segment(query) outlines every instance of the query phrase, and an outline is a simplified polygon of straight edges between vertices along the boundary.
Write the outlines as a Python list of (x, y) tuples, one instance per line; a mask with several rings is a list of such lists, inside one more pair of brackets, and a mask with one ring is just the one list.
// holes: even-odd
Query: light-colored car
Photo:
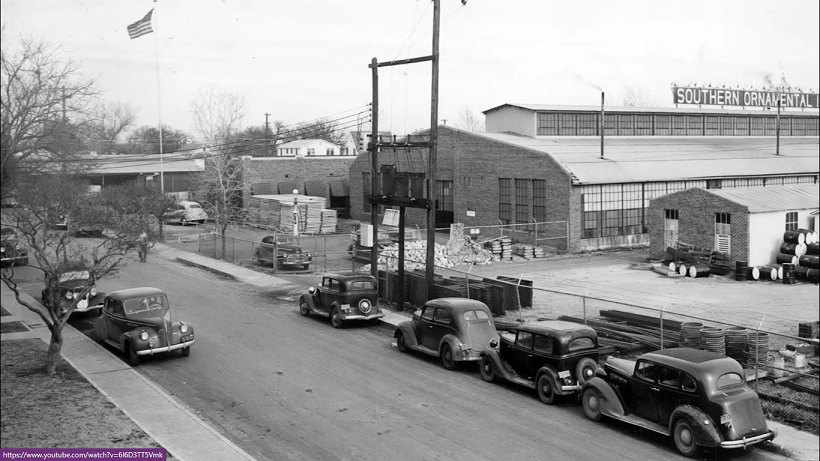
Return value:
[(491, 347), (491, 343), (497, 344), (499, 340), (489, 308), (482, 302), (470, 299), (451, 297), (430, 300), (420, 309), (415, 312), (411, 320), (402, 322), (397, 327), (394, 334), (399, 351), (415, 350), (432, 356), (439, 357), (444, 368), (450, 370), (455, 369), (460, 362), (479, 361), (483, 353)]
[(165, 221), (171, 223), (178, 223), (182, 225), (194, 222), (199, 223), (203, 223), (207, 220), (208, 216), (199, 203), (191, 201), (180, 201), (177, 205), (176, 209), (165, 214)]

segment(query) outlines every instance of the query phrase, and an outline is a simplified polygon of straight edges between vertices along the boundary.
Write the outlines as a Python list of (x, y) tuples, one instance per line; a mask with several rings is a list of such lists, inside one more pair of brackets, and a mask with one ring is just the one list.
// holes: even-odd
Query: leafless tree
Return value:
[(223, 147), (228, 146), (234, 141), (241, 128), (245, 107), (245, 101), (244, 97), (235, 93), (220, 92), (212, 88), (200, 91), (197, 99), (192, 102), (191, 111), (194, 117), (195, 126), (206, 143), (213, 143), (212, 150), (221, 151)]
[(82, 135), (88, 148), (95, 151), (99, 154), (108, 154), (114, 152), (118, 138), (122, 135), (135, 123), (138, 111), (129, 105), (122, 103), (100, 103), (91, 109), (89, 118), (82, 130)]
[(95, 94), (94, 81), (80, 77), (77, 65), (70, 60), (62, 60), (60, 49), (31, 39), (25, 38), (13, 44), (3, 36), (0, 51), (0, 66), (2, 117), (0, 142), (2, 146), (2, 168), (1, 175), (3, 196), (7, 195), (13, 186), (22, 160), (29, 159), (25, 164), (39, 170), (36, 160), (47, 158), (38, 156), (44, 151), (51, 152), (48, 161), (53, 160), (54, 155), (72, 153), (65, 150), (66, 145), (70, 145), (73, 131), (71, 127), (72, 118), (85, 113)]
[(463, 129), (470, 132), (481, 132), (485, 131), (484, 123), (473, 112), (469, 107), (465, 107), (460, 114), (460, 119), (459, 128)]
[(651, 107), (656, 105), (650, 96), (644, 91), (642, 87), (633, 85), (629, 85), (625, 87), (623, 100), (622, 101), (622, 106), (627, 107)]
[(297, 124), (294, 128), (288, 130), (282, 133), (283, 141), (288, 142), (300, 139), (322, 139), (340, 146), (344, 144), (345, 133), (340, 130), (337, 123), (329, 121), (319, 120), (320, 121), (306, 122)]
[[(159, 153), (159, 128), (152, 126), (142, 126), (131, 132), (127, 137), (126, 144), (117, 146), (117, 150), (127, 154), (142, 155)], [(188, 142), (191, 136), (183, 131), (174, 129), (164, 124), (161, 129), (163, 133), (162, 140), (163, 153), (168, 153), (175, 152)]]
[(200, 173), (195, 177), (194, 181), (200, 195), (200, 203), (216, 225), (217, 231), (221, 236), (222, 253), (220, 257), (225, 255), (226, 243), (226, 233), (228, 226), (232, 224), (237, 225), (245, 221), (246, 213), (242, 206), (242, 200), (244, 189), (242, 160), (230, 156), (226, 154), (215, 154), (206, 158), (204, 171)]
[(104, 200), (106, 206), (121, 213), (121, 221), (131, 223), (135, 227), (146, 231), (150, 241), (156, 240), (160, 241), (164, 240), (164, 221), (163, 216), (176, 208), (176, 198), (163, 193), (155, 187), (146, 187), (131, 183), (110, 188), (105, 191)]
[[(79, 269), (86, 270), (91, 274), (91, 280), (99, 280), (106, 276), (114, 274), (130, 260), (128, 254), (134, 252), (140, 229), (122, 213), (114, 208), (105, 206), (98, 195), (88, 195), (85, 184), (67, 175), (42, 175), (30, 178), (23, 184), (18, 185), (22, 193), (18, 197), (21, 206), (4, 210), (3, 217), (3, 227), (11, 227), (29, 248), (30, 267), (42, 271), (45, 281), (44, 306), (21, 296), (23, 289), (17, 282), (14, 266), (2, 268), (0, 276), (7, 287), (13, 291), (17, 302), (38, 315), (50, 330), (51, 336), (46, 359), (46, 373), (54, 375), (63, 343), (63, 328), (82, 297), (76, 297), (68, 308), (59, 302), (59, 281), (63, 273)], [(77, 239), (70, 230), (53, 230), (54, 223), (59, 221), (61, 216), (67, 216), (70, 223), (98, 226), (106, 230), (101, 238)], [(90, 290), (90, 282), (83, 287), (83, 295)]]

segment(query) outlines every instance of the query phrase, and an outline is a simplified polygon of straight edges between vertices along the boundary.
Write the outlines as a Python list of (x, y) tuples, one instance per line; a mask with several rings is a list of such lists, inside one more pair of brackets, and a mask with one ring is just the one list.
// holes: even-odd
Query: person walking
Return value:
[(148, 246), (148, 238), (147, 234), (144, 230), (140, 235), (138, 239), (138, 251), (140, 262), (146, 262), (147, 258)]

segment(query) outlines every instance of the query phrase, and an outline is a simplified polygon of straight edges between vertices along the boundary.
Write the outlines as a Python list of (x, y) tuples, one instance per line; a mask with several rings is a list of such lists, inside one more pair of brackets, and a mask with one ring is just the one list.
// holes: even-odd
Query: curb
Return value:
[(238, 280), (233, 274), (223, 271), (214, 268), (203, 264), (197, 263), (187, 259), (180, 257), (176, 257), (176, 261), (184, 265), (197, 268), (202, 269), (207, 271), (233, 280)]

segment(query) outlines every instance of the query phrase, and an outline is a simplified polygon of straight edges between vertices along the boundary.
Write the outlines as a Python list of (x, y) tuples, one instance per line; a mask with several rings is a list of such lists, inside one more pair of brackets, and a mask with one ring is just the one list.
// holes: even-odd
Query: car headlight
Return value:
[(186, 324), (182, 324), (180, 327), (180, 331), (183, 335), (184, 334), (188, 333), (189, 329), (188, 325)]
[(96, 288), (91, 288), (90, 293), (91, 296), (93, 297), (97, 295), (97, 291)]
[(74, 293), (70, 291), (68, 292), (66, 292), (65, 297), (68, 301), (69, 300), (73, 299), (74, 295), (73, 297)]
[(142, 331), (140, 334), (139, 338), (143, 341), (147, 341), (149, 339), (149, 335), (146, 331)]

